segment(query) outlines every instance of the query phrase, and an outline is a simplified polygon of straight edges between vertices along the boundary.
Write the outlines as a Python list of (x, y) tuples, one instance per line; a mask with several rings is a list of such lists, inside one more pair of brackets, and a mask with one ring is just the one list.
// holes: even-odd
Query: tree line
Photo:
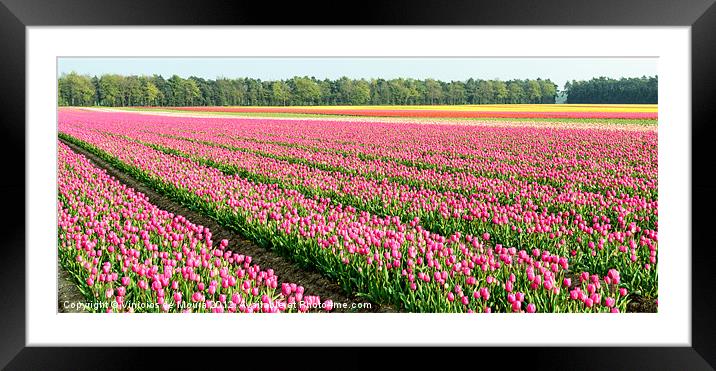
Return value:
[(567, 103), (601, 103), (610, 104), (654, 104), (658, 103), (658, 76), (650, 77), (643, 76), (638, 78), (627, 78), (615, 79), (603, 77), (596, 78), (586, 81), (572, 81), (566, 83), (564, 91), (567, 97)]
[(146, 76), (107, 74), (100, 76), (86, 76), (74, 72), (58, 77), (58, 98), (60, 106), (279, 106), (302, 105), (362, 105), (477, 104), (524, 103), (554, 103), (558, 86), (548, 79), (521, 80), (517, 79), (507, 81), (474, 79), (447, 82), (433, 79), (398, 78), (394, 79), (352, 79), (345, 77), (333, 80), (329, 79), (320, 80), (313, 77), (299, 76), (284, 80), (267, 81), (251, 78), (230, 78), (205, 79), (193, 76), (185, 79), (176, 75), (166, 79), (160, 75)]
[(510, 81), (474, 79), (447, 82), (433, 79), (352, 79), (344, 77), (335, 80), (296, 76), (287, 80), (264, 81), (252, 78), (229, 78), (205, 79), (193, 76), (185, 79), (176, 75), (166, 79), (160, 75), (146, 76), (107, 74), (100, 76), (87, 76), (73, 72), (58, 77), (58, 99), (61, 106), (277, 106), (304, 105), (403, 105), (436, 104), (440, 105), (526, 103), (547, 104), (554, 103), (558, 93), (566, 95), (566, 103), (658, 103), (658, 77), (649, 77), (613, 79), (604, 77), (594, 78), (587, 81), (569, 81), (562, 92), (558, 92), (557, 85), (548, 79), (514, 79)]

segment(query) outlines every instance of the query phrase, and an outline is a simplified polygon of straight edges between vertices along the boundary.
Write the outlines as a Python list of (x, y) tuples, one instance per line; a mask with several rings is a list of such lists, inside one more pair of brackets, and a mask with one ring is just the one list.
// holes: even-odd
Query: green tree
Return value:
[(187, 79), (189, 80), (184, 80), (182, 86), (184, 90), (184, 95), (187, 105), (192, 106), (200, 102), (201, 95), (201, 91), (196, 81), (192, 79)]
[(392, 101), (386, 104), (399, 104), (403, 105), (407, 104), (411, 96), (411, 90), (406, 86), (404, 78), (397, 78), (399, 79), (389, 80), (390, 94), (392, 98)]
[(458, 81), (454, 81), (448, 84), (448, 91), (449, 103), (454, 105), (455, 104), (464, 104), (466, 95), (465, 94), (465, 88), (463, 83)]
[(531, 104), (532, 103), (537, 103), (541, 100), (542, 96), (540, 83), (538, 81), (534, 80), (529, 80), (528, 83), (527, 96)]
[(246, 104), (253, 106), (258, 106), (262, 104), (263, 90), (262, 84), (260, 80), (249, 78), (243, 79), (246, 90), (245, 94), (246, 98)]
[(174, 75), (167, 80), (168, 87), (171, 93), (169, 102), (168, 102), (170, 106), (186, 106), (187, 104), (186, 93), (184, 87), (184, 80), (177, 75)]
[(558, 92), (557, 85), (548, 79), (502, 81), (498, 80), (474, 80), (444, 82), (430, 78), (423, 80), (409, 78), (381, 79), (351, 79), (345, 76), (335, 80), (296, 76), (288, 80), (265, 81), (251, 78), (230, 79), (222, 77), (212, 80), (192, 76), (186, 79), (175, 75), (166, 80), (161, 75), (145, 76), (106, 74), (99, 77), (83, 76), (73, 72), (58, 77), (58, 104), (66, 105), (134, 106), (139, 105), (171, 106), (212, 105), (331, 105), (344, 104), (357, 105), (372, 104), (376, 105), (395, 104), (405, 105), (422, 104), (438, 104), (555, 103), (557, 96), (570, 103), (656, 103), (658, 99), (658, 80), (657, 76), (649, 77), (612, 79), (604, 77), (595, 78), (588, 81), (569, 81), (562, 92)]
[(276, 102), (281, 102), (282, 105), (285, 106), (287, 101), (290, 97), (291, 92), (289, 86), (283, 81), (275, 81), (272, 85), (272, 89), (273, 97)]
[(216, 80), (217, 98), (216, 104), (223, 106), (234, 106), (243, 104), (244, 92), (244, 84), (239, 80), (233, 80), (221, 77)]
[(540, 83), (542, 100), (541, 103), (548, 104), (554, 104), (557, 96), (557, 85), (549, 80), (540, 80), (538, 79)]
[(100, 105), (107, 106), (122, 106), (122, 101), (121, 86), (123, 77), (115, 74), (108, 75), (103, 75), (99, 80), (99, 89), (98, 93)]
[(477, 104), (491, 104), (495, 102), (494, 97), (495, 95), (493, 82), (488, 80), (489, 81), (480, 81), (477, 85), (475, 96), (477, 99)]
[(420, 92), (420, 85), (418, 81), (410, 78), (405, 80), (405, 86), (407, 90), (407, 99), (405, 104), (415, 104), (419, 103), (422, 96)]
[(525, 100), (524, 93), (524, 89), (519, 81), (512, 81), (508, 83), (508, 91), (509, 99), (510, 103), (521, 103)]
[(133, 106), (140, 105), (143, 97), (142, 84), (137, 76), (127, 76), (122, 79), (120, 84), (120, 88), (122, 99), (122, 106)]
[(144, 97), (144, 104), (150, 106), (158, 106), (158, 100), (160, 96), (161, 92), (153, 82), (146, 80), (143, 87)]
[(58, 102), (60, 105), (81, 106), (94, 105), (96, 90), (91, 78), (88, 76), (80, 75), (75, 72), (72, 72), (58, 79)]
[(160, 93), (157, 99), (157, 105), (162, 106), (169, 106), (169, 102), (171, 97), (171, 90), (167, 81), (160, 75), (153, 75), (149, 80), (156, 86)]
[(638, 78), (622, 78), (618, 80), (605, 77), (594, 78), (587, 81), (572, 81), (565, 84), (564, 93), (566, 94), (568, 103), (597, 103), (648, 104), (653, 104), (658, 103), (658, 77), (649, 77), (643, 76)]
[(493, 84), (494, 88), (494, 101), (497, 103), (505, 103), (508, 96), (507, 86), (506, 83), (499, 80), (495, 80)]
[(300, 105), (312, 105), (316, 103), (321, 97), (321, 91), (317, 83), (313, 79), (306, 77), (294, 77), (295, 92), (294, 93)]
[(217, 105), (215, 98), (217, 94), (216, 90), (217, 88), (215, 80), (206, 80), (202, 78), (192, 76), (188, 79), (195, 83), (199, 90), (199, 97), (193, 100), (193, 105), (213, 106)]
[(336, 104), (335, 99), (333, 92), (333, 80), (325, 79), (318, 82), (321, 98), (321, 104), (327, 105)]
[(364, 105), (370, 102), (371, 94), (370, 85), (367, 81), (363, 80), (357, 80), (353, 85), (350, 96), (351, 104), (356, 105)]

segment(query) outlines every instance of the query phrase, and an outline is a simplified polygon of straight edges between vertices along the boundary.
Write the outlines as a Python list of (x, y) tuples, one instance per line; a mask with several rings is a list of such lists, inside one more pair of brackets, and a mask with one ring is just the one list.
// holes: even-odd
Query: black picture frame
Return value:
[[(518, 351), (508, 348), (485, 348), (463, 349), (455, 360), (486, 356), (504, 366), (558, 369), (668, 369), (689, 370), (712, 369), (716, 366), (716, 268), (716, 250), (711, 236), (712, 210), (716, 210), (716, 184), (710, 180), (712, 154), (710, 146), (716, 124), (712, 122), (716, 109), (716, 7), (713, 0), (663, 1), (589, 0), (499, 1), (474, 2), (465, 0), (452, 2), (426, 1), (387, 1), (381, 4), (366, 2), (350, 4), (293, 2), (285, 4), (258, 1), (242, 2), (175, 0), (148, 1), (74, 0), (0, 0), (0, 96), (3, 133), (2, 149), (3, 175), (0, 187), (4, 208), (2, 212), (2, 249), (0, 253), (0, 365), (9, 369), (117, 369), (134, 368), (156, 362), (166, 366), (176, 362), (184, 363), (187, 355), (200, 360), (233, 360), (237, 351), (250, 352), (252, 357), (242, 357), (242, 365), (269, 357), (272, 366), (278, 358), (310, 360), (312, 355), (325, 350), (289, 348), (258, 353), (258, 349), (237, 349), (97, 348), (25, 347), (25, 186), (25, 76), (25, 30), (26, 26), (97, 25), (293, 25), (298, 23), (310, 25), (331, 25), (337, 22), (348, 25), (529, 25), (562, 26), (691, 26), (692, 90), (692, 206), (692, 308), (691, 347), (561, 348), (525, 348)], [(334, 354), (344, 361), (335, 365), (341, 367), (354, 361), (365, 362), (362, 351), (341, 348)], [(395, 350), (371, 349), (371, 357)]]

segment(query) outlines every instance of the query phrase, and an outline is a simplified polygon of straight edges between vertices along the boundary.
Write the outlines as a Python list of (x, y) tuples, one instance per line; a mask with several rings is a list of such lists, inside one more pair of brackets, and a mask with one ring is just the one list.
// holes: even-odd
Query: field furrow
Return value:
[[(173, 214), (150, 203), (146, 196), (122, 184), (63, 143), (58, 143), (58, 231), (59, 264), (75, 283), (86, 300), (97, 305), (85, 307), (87, 311), (128, 312), (266, 312), (300, 311), (330, 309), (332, 301), (322, 302), (319, 297), (308, 295), (300, 285), (280, 281), (272, 269), (262, 269), (248, 256), (234, 250), (225, 239), (214, 245), (211, 231), (206, 227), (192, 223), (182, 216)], [(316, 305), (315, 309), (305, 305), (296, 305), (302, 300)]]

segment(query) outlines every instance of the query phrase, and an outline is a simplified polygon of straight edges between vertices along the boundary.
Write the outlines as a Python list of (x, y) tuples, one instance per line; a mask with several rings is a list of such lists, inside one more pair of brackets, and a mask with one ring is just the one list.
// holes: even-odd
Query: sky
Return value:
[(458, 80), (463, 81), (469, 78), (510, 80), (515, 79), (550, 79), (562, 89), (567, 81), (589, 79), (602, 76), (613, 78), (651, 76), (657, 75), (657, 58), (461, 58), (357, 58), (353, 57), (331, 58), (301, 58), (291, 57), (275, 58), (234, 57), (158, 58), (109, 58), (63, 57), (58, 59), (58, 70), (59, 74), (73, 72), (97, 76), (108, 73), (127, 75), (149, 75), (158, 74), (168, 78), (175, 74), (185, 78), (193, 76), (207, 79), (249, 77), (265, 80), (287, 79), (296, 76), (313, 76), (319, 79), (335, 79), (345, 76), (352, 78), (413, 78), (420, 79), (431, 78), (446, 81)]

